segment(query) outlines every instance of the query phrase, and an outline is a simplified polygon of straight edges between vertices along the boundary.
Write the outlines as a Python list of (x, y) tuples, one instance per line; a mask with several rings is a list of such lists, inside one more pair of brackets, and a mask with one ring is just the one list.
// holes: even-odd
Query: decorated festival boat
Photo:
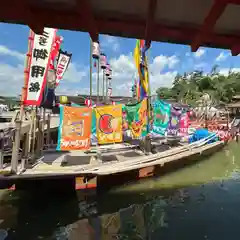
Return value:
[[(55, 105), (55, 89), (61, 82), (71, 59), (71, 54), (60, 50), (62, 38), (56, 34), (56, 29), (44, 28), (43, 35), (38, 35), (30, 31), (29, 44), (29, 52), (27, 56), (22, 102), (19, 117), (16, 122), (11, 163), (4, 163), (1, 156), (0, 185), (4, 187), (15, 184), (16, 188), (25, 189), (39, 186), (45, 181), (48, 186), (57, 179), (63, 184), (67, 183), (75, 189), (104, 186), (115, 183), (124, 183), (130, 180), (134, 180), (159, 174), (165, 166), (171, 165), (182, 160), (186, 160), (190, 163), (202, 156), (212, 153), (225, 144), (220, 140), (217, 134), (204, 129), (200, 129), (189, 132), (188, 110), (184, 109), (177, 109), (173, 105), (161, 100), (151, 101), (151, 95), (149, 81), (147, 51), (150, 46), (142, 40), (137, 40), (136, 47), (134, 51), (134, 58), (139, 77), (135, 82), (134, 101), (124, 104), (111, 101), (111, 86), (112, 72), (111, 67), (107, 62), (105, 54), (100, 54), (100, 42), (92, 42), (92, 56), (95, 60), (98, 71), (97, 78), (97, 101), (93, 104), (92, 97), (92, 83), (90, 78), (90, 95), (83, 106), (75, 104), (60, 104), (57, 147), (53, 148), (49, 141), (50, 121), (51, 112), (48, 113), (48, 125), (46, 129), (46, 109), (52, 109)], [(36, 108), (29, 123), (29, 127), (26, 132), (22, 132), (24, 110), (24, 106), (32, 106)], [(103, 76), (102, 97), (99, 93), (99, 76), (100, 66), (104, 72)], [(23, 151), (19, 154), (21, 134), (25, 135), (22, 143)]]

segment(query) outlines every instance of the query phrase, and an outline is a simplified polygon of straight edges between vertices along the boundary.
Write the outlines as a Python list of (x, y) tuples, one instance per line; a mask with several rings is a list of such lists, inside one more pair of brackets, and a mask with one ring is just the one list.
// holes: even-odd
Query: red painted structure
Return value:
[[(233, 55), (238, 55), (240, 51), (240, 0), (37, 0), (2, 0), (0, 7), (0, 21), (10, 23), (15, 23), (28, 25), (35, 33), (41, 33), (44, 27), (90, 32), (89, 33), (93, 41), (97, 40), (100, 33), (118, 36), (145, 39), (149, 45), (151, 41), (159, 41), (173, 43), (186, 44), (191, 46), (192, 51), (196, 51), (201, 46), (230, 49)], [(140, 178), (149, 176), (153, 174), (154, 169), (149, 168), (145, 168), (133, 173), (136, 178)], [(88, 186), (80, 178), (75, 185), (76, 188), (96, 187), (94, 178)], [(108, 177), (101, 183), (112, 182)], [(125, 177), (118, 178), (114, 180), (125, 180)], [(81, 43), (81, 39), (79, 39), (79, 44)]]
[(233, 55), (240, 53), (240, 0), (113, 0), (41, 0), (37, 1), (29, 0), (5, 0), (1, 2), (0, 13), (0, 21), (12, 23), (19, 23), (29, 25), (36, 32), (41, 32), (44, 26), (55, 27), (54, 28), (82, 31), (88, 32), (93, 40), (97, 39), (99, 33), (108, 34), (118, 36), (146, 39), (149, 44), (151, 40), (158, 41), (186, 44), (191, 46), (192, 51), (195, 51), (201, 46), (231, 49)]

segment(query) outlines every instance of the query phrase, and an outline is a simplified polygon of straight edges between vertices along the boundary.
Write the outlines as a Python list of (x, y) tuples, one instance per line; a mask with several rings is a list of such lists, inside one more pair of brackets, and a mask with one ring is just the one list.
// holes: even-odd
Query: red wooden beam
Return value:
[(214, 27), (217, 21), (221, 15), (224, 11), (228, 3), (226, 0), (220, 0), (222, 1), (217, 0), (219, 1), (215, 1), (208, 15), (205, 19), (203, 24), (199, 32), (194, 39), (191, 45), (191, 49), (193, 52), (197, 51), (202, 41), (204, 41), (206, 37), (214, 31)]
[(150, 47), (151, 43), (151, 37), (154, 19), (155, 18), (155, 14), (157, 7), (157, 0), (148, 0), (148, 8), (147, 17), (145, 33), (146, 46), (149, 47)]
[(224, 2), (223, 1), (227, 3), (227, 4), (231, 4), (240, 5), (240, 0), (216, 0), (216, 1), (220, 2)]
[[(38, 24), (47, 27), (53, 27), (61, 29), (90, 32), (89, 25), (78, 12), (54, 11), (45, 9), (43, 10), (36, 9), (31, 8), (31, 12), (35, 17), (31, 20), (33, 25)], [(137, 17), (125, 15), (123, 16), (118, 16), (115, 18), (108, 18), (104, 16), (96, 16), (94, 21), (98, 23), (98, 29), (101, 33), (125, 37), (129, 37), (143, 39), (145, 38), (146, 25), (146, 21), (141, 20)], [(151, 40), (158, 41), (186, 44), (191, 44), (198, 31), (197, 29), (189, 29), (189, 26), (178, 28), (174, 28), (156, 24), (152, 24)], [(237, 43), (240, 42), (239, 34), (228, 36), (213, 33), (206, 36), (203, 43), (204, 46), (215, 47), (230, 49)], [(0, 18), (6, 22), (13, 22), (25, 24), (29, 24), (29, 16), (19, 11), (12, 11), (12, 5), (1, 5), (0, 12)]]
[[(77, 5), (78, 13), (82, 16), (82, 20), (86, 23), (88, 27), (88, 31), (93, 41), (97, 41), (98, 39), (98, 30), (96, 22), (94, 16), (90, 1), (88, 0), (77, 0)], [(64, 19), (64, 16), (63, 17)]]
[(238, 44), (236, 45), (234, 45), (231, 50), (232, 56), (237, 56), (240, 52), (240, 45)]
[[(26, 21), (26, 25), (27, 25), (31, 28), (34, 33), (38, 34), (42, 34), (43, 32), (44, 27), (41, 23), (34, 20), (34, 16), (31, 11), (28, 4), (28, 1), (26, 0), (18, 1), (20, 0), (11, 0), (10, 4), (11, 2), (12, 7), (17, 10), (20, 14), (25, 15)], [(13, 8), (12, 11), (14, 11)], [(4, 9), (3, 10), (4, 12)]]

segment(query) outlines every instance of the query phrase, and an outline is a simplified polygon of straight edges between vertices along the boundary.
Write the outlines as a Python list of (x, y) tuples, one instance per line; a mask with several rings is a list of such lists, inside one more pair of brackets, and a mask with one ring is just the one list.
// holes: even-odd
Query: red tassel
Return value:
[(94, 67), (98, 66), (96, 64), (96, 60), (94, 63)]

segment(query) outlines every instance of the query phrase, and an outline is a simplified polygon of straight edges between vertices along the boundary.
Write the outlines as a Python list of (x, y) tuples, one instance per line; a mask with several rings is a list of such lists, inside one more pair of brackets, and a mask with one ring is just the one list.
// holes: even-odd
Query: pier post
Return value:
[(15, 139), (14, 139), (12, 151), (11, 168), (11, 172), (14, 174), (16, 174), (18, 169), (19, 151), (20, 145), (21, 129), (21, 125), (22, 121), (21, 120), (23, 116), (23, 113), (21, 115), (21, 112), (23, 112), (25, 111), (23, 110), (21, 111), (20, 110), (20, 119), (16, 119), (15, 123), (16, 123)]
[(47, 133), (46, 142), (47, 148), (49, 148), (50, 142), (50, 128), (51, 116), (52, 115), (48, 114), (47, 121)]
[(41, 132), (40, 134), (41, 128), (41, 116), (38, 114), (37, 113), (36, 120), (36, 127), (38, 130), (36, 136), (36, 157), (39, 157), (40, 156), (41, 148)]
[(144, 141), (145, 149), (145, 154), (148, 155), (151, 153), (151, 138), (147, 135), (145, 138), (145, 143)]
[(3, 169), (3, 167), (4, 161), (3, 163), (4, 157), (4, 141), (3, 137), (4, 139), (4, 134), (2, 130), (0, 133), (0, 169)]
[(24, 137), (23, 146), (23, 154), (21, 160), (21, 171), (25, 170), (26, 168), (26, 162), (28, 161), (29, 153), (29, 135), (27, 132)]

